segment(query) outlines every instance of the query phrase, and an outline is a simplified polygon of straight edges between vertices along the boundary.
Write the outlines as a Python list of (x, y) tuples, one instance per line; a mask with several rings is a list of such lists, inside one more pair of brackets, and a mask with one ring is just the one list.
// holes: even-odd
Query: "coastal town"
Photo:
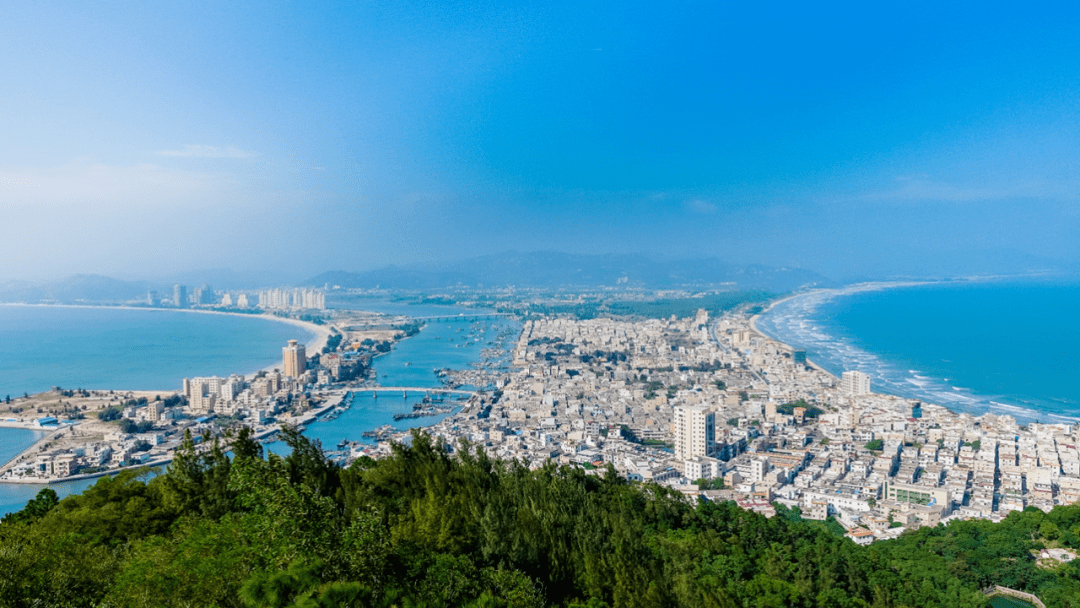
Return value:
[[(1080, 456), (1075, 425), (1021, 424), (1007, 416), (955, 413), (933, 404), (873, 392), (868, 375), (850, 370), (838, 378), (817, 367), (801, 352), (757, 332), (752, 312), (743, 307), (715, 318), (703, 309), (686, 318), (579, 318), (535, 314), (523, 322), (519, 336), (507, 336), (505, 351), (484, 349), (487, 362), (504, 357), (498, 366), (478, 363), (468, 370), (436, 370), (432, 380), (465, 390), (467, 399), (407, 417), (453, 412), (425, 429), (452, 449), (477, 449), (536, 468), (551, 462), (601, 474), (610, 467), (627, 479), (664, 485), (694, 500), (734, 501), (742, 507), (773, 517), (779, 509), (798, 509), (804, 519), (837, 521), (855, 543), (865, 544), (912, 529), (960, 518), (1002, 519), (1011, 511), (1033, 506), (1043, 510), (1080, 500)], [(303, 427), (340, 414), (357, 391), (379, 391), (371, 361), (420, 329), (399, 330), (379, 314), (342, 312), (310, 347), (293, 340), (283, 346), (281, 364), (251, 375), (184, 379), (182, 390), (173, 393), (55, 390), (4, 403), (8, 423), (32, 424), (48, 434), (0, 470), (0, 482), (40, 483), (106, 474), (124, 469), (168, 464), (186, 433), (201, 443), (247, 425), (261, 441), (272, 441), (283, 426)], [(341, 462), (386, 456), (409, 432), (389, 427), (365, 433), (373, 440), (346, 442)], [(53, 414), (33, 417), (45, 404)]]
[(609, 465), (626, 478), (666, 485), (696, 500), (728, 500), (771, 517), (780, 506), (800, 510), (803, 518), (819, 520), (836, 519), (854, 542), (865, 544), (915, 528), (961, 518), (1001, 519), (1013, 511), (1035, 506), (1045, 511), (1080, 500), (1080, 456), (1075, 425), (1019, 424), (1011, 416), (956, 414), (936, 405), (872, 392), (868, 375), (852, 370), (837, 378), (812, 365), (804, 353), (758, 333), (749, 314), (731, 313), (714, 320), (701, 310), (694, 318), (637, 320), (547, 318), (527, 321), (513, 353), (515, 369), (493, 394), (480, 395), (464, 411), (427, 430), (453, 443), (461, 438), (499, 458), (516, 459), (537, 468), (549, 460), (599, 471)]

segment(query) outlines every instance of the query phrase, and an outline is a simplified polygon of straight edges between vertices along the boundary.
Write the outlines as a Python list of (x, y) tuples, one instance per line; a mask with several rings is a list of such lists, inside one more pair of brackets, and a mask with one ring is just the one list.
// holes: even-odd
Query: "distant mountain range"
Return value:
[(652, 289), (703, 289), (725, 287), (783, 292), (807, 285), (832, 286), (834, 282), (815, 272), (798, 268), (783, 268), (754, 265), (743, 266), (728, 264), (716, 259), (660, 261), (641, 255), (581, 255), (549, 252), (531, 253), (512, 252), (484, 256), (434, 267), (391, 267), (363, 272), (332, 271), (298, 282), (254, 274), (218, 270), (187, 274), (173, 279), (137, 280), (126, 281), (99, 275), (76, 275), (57, 281), (38, 283), (23, 281), (0, 282), (0, 302), (111, 303), (145, 299), (148, 290), (156, 290), (164, 298), (171, 298), (173, 282), (186, 284), (190, 290), (206, 281), (217, 289), (244, 290), (288, 284), (321, 287), (328, 284), (345, 288), (376, 288), (406, 290), (438, 290), (463, 287), (480, 288), (518, 287), (555, 289), (562, 288), (630, 287)]
[(393, 266), (377, 270), (362, 272), (335, 271), (323, 273), (304, 281), (304, 285), (321, 287), (327, 284), (348, 288), (421, 289), (441, 289), (459, 287), (494, 287), (513, 286), (521, 288), (632, 287), (654, 289), (703, 288), (730, 286), (742, 289), (761, 289), (782, 292), (807, 285), (830, 286), (834, 282), (815, 272), (799, 268), (782, 268), (757, 265), (732, 265), (716, 259), (661, 261), (642, 255), (622, 254), (588, 255), (548, 252), (526, 253), (510, 252), (479, 257), (430, 268), (401, 268)]

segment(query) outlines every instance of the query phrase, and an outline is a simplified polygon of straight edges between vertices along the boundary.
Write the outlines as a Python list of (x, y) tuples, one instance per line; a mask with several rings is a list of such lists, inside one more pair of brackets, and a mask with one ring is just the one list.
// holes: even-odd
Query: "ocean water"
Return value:
[(281, 347), (290, 339), (309, 342), (314, 333), (296, 326), (263, 318), (228, 315), (201, 314), (163, 309), (118, 309), (0, 305), (0, 398), (44, 391), (56, 386), (67, 388), (153, 390), (180, 390), (184, 377), (251, 373), (280, 361)]
[[(53, 385), (89, 388), (161, 388), (179, 384), (179, 379), (163, 384), (161, 369), (179, 369), (178, 377), (255, 371), (280, 360), (280, 347), (286, 339), (308, 339), (299, 328), (260, 319), (171, 312), (173, 319), (137, 316), (148, 311), (109, 311), (102, 309), (34, 309), (41, 315), (27, 320), (35, 323), (37, 335), (46, 338), (35, 341), (22, 337), (21, 348), (11, 347), (0, 338), (0, 365), (11, 365), (25, 375), (30, 372), (7, 360), (6, 352), (23, 352), (36, 361), (49, 359), (34, 349), (55, 347), (80, 320), (93, 319), (94, 327), (81, 330), (102, 337), (111, 334), (128, 336), (128, 342), (150, 344), (142, 350), (142, 360), (127, 363), (154, 372), (144, 376), (131, 376), (129, 370), (99, 370), (102, 384), (70, 380), (45, 380), (45, 390)], [(382, 386), (441, 387), (434, 370), (443, 368), (466, 369), (481, 359), (481, 350), (494, 347), (501, 336), (512, 336), (503, 344), (513, 346), (520, 331), (519, 321), (495, 318), (469, 320), (479, 311), (441, 306), (414, 306), (372, 299), (365, 308), (383, 313), (422, 316), (466, 314), (462, 318), (427, 324), (418, 335), (399, 342), (391, 352), (374, 360)], [(428, 426), (446, 417), (440, 416), (393, 421), (393, 414), (412, 412), (412, 405), (423, 399), (423, 392), (383, 392), (376, 398), (370, 393), (357, 393), (351, 408), (334, 420), (310, 424), (304, 434), (320, 441), (325, 449), (333, 449), (342, 439), (363, 440), (361, 433), (388, 424), (400, 429)], [(19, 510), (45, 486), (53, 489), (62, 496), (83, 491), (98, 480), (94, 479), (46, 485), (0, 484), (0, 515)], [(5, 462), (40, 438), (40, 431), (0, 428), (0, 462)], [(73, 370), (67, 377), (74, 379), (81, 359), (103, 358), (109, 345), (116, 341), (119, 350), (123, 340), (87, 339), (87, 346), (78, 352), (62, 355)], [(217, 368), (199, 360), (196, 349), (224, 336), (229, 338), (214, 348), (220, 364)], [(205, 326), (197, 322), (210, 319), (239, 322), (239, 330), (220, 325)], [(0, 331), (19, 322), (4, 318), (5, 308), (24, 310), (28, 307), (0, 307)], [(268, 450), (280, 454), (288, 452), (284, 442), (269, 443)], [(74, 312), (75, 320), (62, 314), (51, 318), (46, 311)], [(82, 314), (90, 312), (114, 312), (131, 314), (97, 316)], [(156, 348), (157, 344), (175, 345), (173, 349)], [(64, 321), (54, 326), (48, 323), (56, 317)], [(202, 371), (188, 371), (196, 362)], [(260, 354), (269, 347), (270, 359)], [(19, 395), (23, 389), (9, 391)], [(195, 324), (186, 323), (193, 316)], [(34, 386), (29, 392), (43, 389)]]
[(1022, 421), (1073, 421), (1080, 418), (1080, 386), (1075, 381), (1080, 373), (1080, 318), (1075, 311), (1080, 299), (1080, 285), (1013, 281), (989, 281), (894, 287), (861, 287), (809, 293), (777, 304), (758, 321), (759, 330), (805, 351), (814, 362), (835, 374), (854, 369), (870, 373), (873, 391), (923, 400), (963, 412), (1009, 414)]
[[(0, 305), (0, 398), (44, 391), (54, 386), (91, 389), (180, 390), (183, 377), (255, 372), (280, 360), (281, 348), (289, 338), (309, 342), (315, 334), (296, 326), (261, 318), (148, 309), (118, 309)], [(38, 431), (0, 427), (0, 463), (4, 463), (34, 443), (42, 434)], [(0, 484), (0, 515), (22, 508), (44, 485)], [(63, 496), (86, 488), (97, 480), (85, 480), (48, 485)]]
[[(24, 484), (0, 483), (0, 517), (9, 513), (22, 509), (30, 499), (34, 498), (41, 489), (48, 487), (57, 492), (61, 497), (69, 494), (81, 492), (98, 480), (92, 479), (52, 484)], [(0, 427), (0, 463), (5, 463), (41, 438), (45, 433), (41, 431)]]

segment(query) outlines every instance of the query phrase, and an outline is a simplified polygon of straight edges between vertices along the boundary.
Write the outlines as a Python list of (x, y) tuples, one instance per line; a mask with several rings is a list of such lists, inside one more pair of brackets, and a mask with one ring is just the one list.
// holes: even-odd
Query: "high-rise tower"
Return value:
[(842, 373), (841, 382), (841, 390), (848, 395), (862, 395), (871, 394), (870, 381), (869, 375), (858, 371), (846, 371)]
[(175, 306), (179, 308), (186, 308), (188, 305), (188, 301), (187, 286), (176, 284), (173, 291), (173, 301)]
[(287, 346), (283, 348), (283, 372), (286, 377), (299, 378), (306, 370), (306, 350), (304, 345), (299, 344), (297, 340), (289, 340)]
[(706, 406), (678, 406), (674, 408), (673, 429), (676, 458), (687, 459), (697, 456), (710, 456), (715, 448), (715, 414)]

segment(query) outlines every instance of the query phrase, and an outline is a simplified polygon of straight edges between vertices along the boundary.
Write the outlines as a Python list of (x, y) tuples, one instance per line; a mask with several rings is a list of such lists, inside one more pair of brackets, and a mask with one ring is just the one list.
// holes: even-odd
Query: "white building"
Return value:
[(710, 408), (703, 406), (676, 406), (674, 410), (672, 428), (673, 426), (676, 459), (687, 460), (697, 456), (709, 456), (715, 450), (715, 415)]
[(724, 463), (718, 459), (705, 456), (699, 456), (684, 461), (684, 477), (692, 481), (699, 479), (713, 479), (722, 477), (724, 470)]
[(283, 289), (273, 289), (258, 292), (258, 307), (265, 309), (325, 309), (325, 295), (322, 291), (307, 289), (295, 289), (291, 291)]
[(846, 371), (842, 373), (841, 384), (841, 389), (845, 394), (854, 396), (871, 394), (870, 381), (869, 375), (858, 371)]

